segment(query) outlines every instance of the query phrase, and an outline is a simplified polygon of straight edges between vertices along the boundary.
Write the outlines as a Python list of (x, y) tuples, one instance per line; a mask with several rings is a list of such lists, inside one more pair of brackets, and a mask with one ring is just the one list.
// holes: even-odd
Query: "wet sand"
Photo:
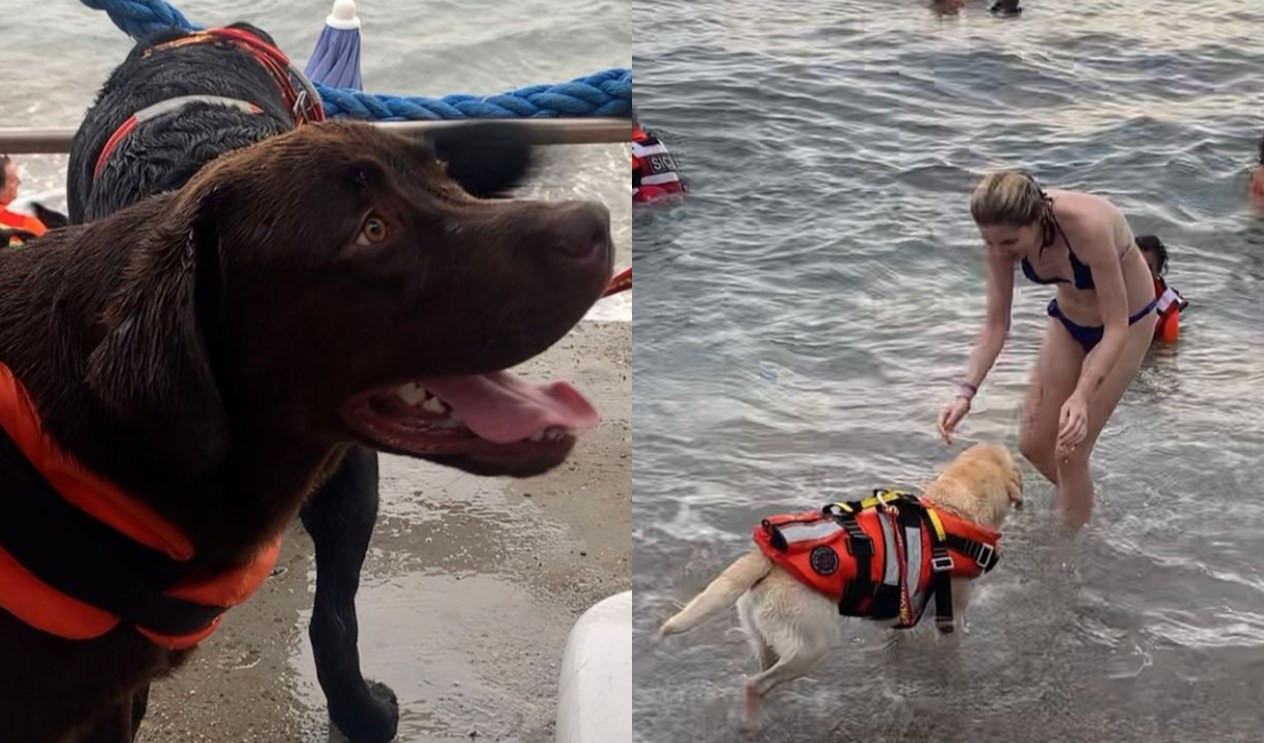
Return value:
[[(538, 359), (520, 367), (531, 378), (560, 378), (574, 383), (601, 410), (603, 422), (578, 443), (568, 462), (549, 474), (525, 480), (479, 478), (403, 457), (382, 456), (382, 506), (357, 598), (362, 666), (368, 678), (385, 682), (397, 692), (402, 710), (398, 742), (456, 743), (461, 742), (552, 743), (560, 660), (571, 625), (586, 606), (630, 587), (631, 381), (631, 323), (588, 320)], [(331, 730), (317, 682), (306, 630), (315, 586), (311, 542), (297, 523), (290, 530), (276, 575), (244, 606), (229, 613), (222, 626), (181, 671), (155, 685), (139, 742), (334, 743), (345, 740)]]

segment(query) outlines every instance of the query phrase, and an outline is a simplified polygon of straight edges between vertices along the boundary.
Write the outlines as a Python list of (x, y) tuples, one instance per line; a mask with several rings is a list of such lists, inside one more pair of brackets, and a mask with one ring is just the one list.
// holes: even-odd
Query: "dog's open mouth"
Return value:
[(353, 397), (343, 408), (342, 417), (353, 430), (383, 448), (417, 456), (485, 454), (526, 457), (570, 450), (579, 434), (600, 422), (598, 412), (579, 392), (567, 383), (532, 384), (505, 370), (486, 374), (426, 378), (398, 386), (377, 388)]

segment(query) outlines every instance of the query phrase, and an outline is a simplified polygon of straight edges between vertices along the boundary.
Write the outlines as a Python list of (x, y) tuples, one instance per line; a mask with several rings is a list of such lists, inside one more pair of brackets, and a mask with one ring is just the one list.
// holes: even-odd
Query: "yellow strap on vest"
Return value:
[[(877, 506), (881, 504), (885, 504), (893, 502), (907, 496), (908, 492), (897, 490), (879, 490), (876, 495), (868, 497), (859, 501), (859, 506), (860, 510), (866, 510)], [(856, 511), (849, 503), (837, 502), (833, 505), (848, 513), (853, 513)]]
[(942, 542), (946, 539), (946, 533), (938, 514), (936, 510), (927, 506), (925, 510), (930, 520), (933, 525), (939, 540)]

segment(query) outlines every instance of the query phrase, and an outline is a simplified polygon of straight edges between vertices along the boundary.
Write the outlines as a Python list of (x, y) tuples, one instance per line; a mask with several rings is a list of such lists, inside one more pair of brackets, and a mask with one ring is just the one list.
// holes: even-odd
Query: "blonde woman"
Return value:
[(1031, 282), (1057, 285), (1057, 296), (1048, 304), (1049, 321), (1023, 406), (1020, 451), (1055, 486), (1065, 525), (1073, 532), (1088, 521), (1094, 500), (1088, 462), (1095, 441), (1138, 370), (1153, 336), (1155, 325), (1155, 294), (1150, 272), (1122, 212), (1106, 199), (1090, 194), (1052, 189), (1043, 191), (1034, 179), (1019, 172), (1003, 171), (986, 174), (971, 196), (971, 213), (985, 243), (987, 305), (986, 318), (954, 400), (942, 409), (938, 431), (946, 442), (971, 407), (971, 401), (999, 355), (1009, 331), (1016, 262)]

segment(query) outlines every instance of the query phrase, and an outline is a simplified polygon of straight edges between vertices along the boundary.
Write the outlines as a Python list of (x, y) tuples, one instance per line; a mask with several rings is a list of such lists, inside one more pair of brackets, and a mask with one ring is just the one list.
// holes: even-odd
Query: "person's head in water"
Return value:
[(973, 191), (970, 204), (972, 216), (986, 244), (1002, 250), (1016, 258), (1033, 257), (1053, 241), (1051, 200), (1030, 175), (1013, 171), (998, 171), (986, 174)]
[(16, 199), (21, 181), (17, 165), (8, 155), (0, 155), (0, 208), (4, 207)]
[(1142, 235), (1135, 238), (1136, 242), (1142, 253), (1153, 276), (1158, 277), (1164, 274), (1167, 267), (1168, 255), (1166, 247), (1156, 235)]
[(1019, 0), (994, 0), (989, 7), (990, 12), (998, 16), (1011, 17), (1020, 15), (1023, 11), (1019, 4)]
[(1262, 136), (1258, 145), (1258, 165), (1252, 169), (1248, 190), (1250, 194), (1254, 199), (1264, 201), (1264, 136)]

